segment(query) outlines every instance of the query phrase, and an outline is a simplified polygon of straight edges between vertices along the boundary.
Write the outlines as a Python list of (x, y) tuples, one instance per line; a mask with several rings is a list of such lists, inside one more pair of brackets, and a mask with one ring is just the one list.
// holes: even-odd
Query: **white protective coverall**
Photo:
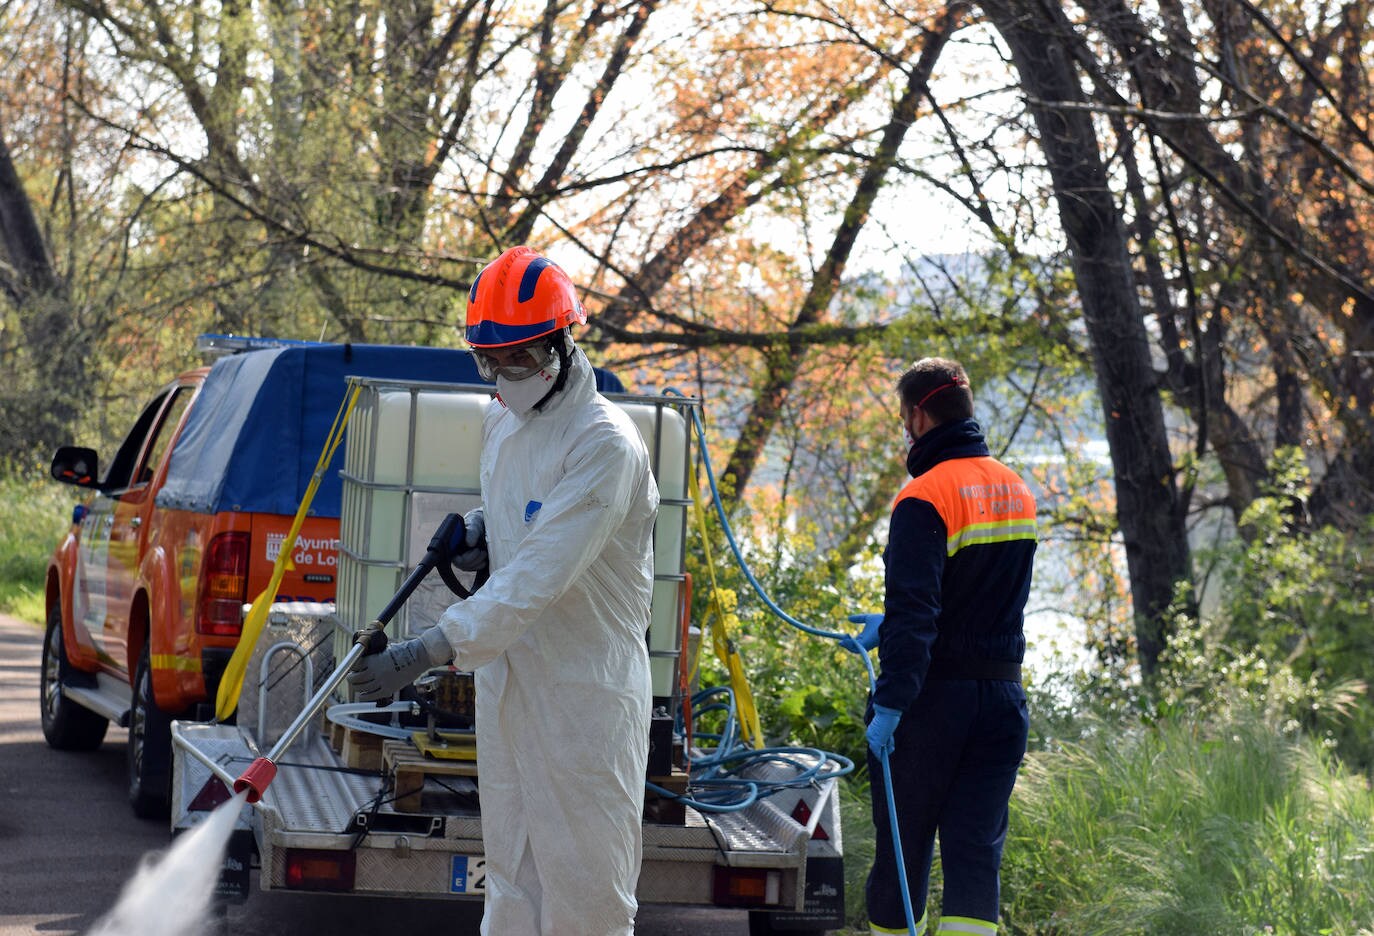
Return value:
[(581, 349), (574, 349), (567, 384), (539, 410), (521, 417), (496, 401), (486, 410), (480, 471), (491, 578), (470, 599), (453, 604), (438, 621), (461, 669), (475, 671), (477, 755), (486, 870), (483, 936), (616, 936), (633, 933), (641, 855), (641, 820), (652, 694), (646, 641), (653, 581), (652, 533), (659, 499), (645, 444), (628, 415), (596, 392), (591, 368)]

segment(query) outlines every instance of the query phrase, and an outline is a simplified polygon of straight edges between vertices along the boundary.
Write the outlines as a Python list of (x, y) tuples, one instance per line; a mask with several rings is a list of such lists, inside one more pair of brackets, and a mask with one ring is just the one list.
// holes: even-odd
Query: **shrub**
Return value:
[(1274, 483), (1245, 512), (1240, 522), (1247, 535), (1223, 550), (1224, 590), (1215, 620), (1195, 636), (1180, 631), (1181, 639), (1170, 652), (1175, 696), (1206, 697), (1210, 686), (1222, 682), (1259, 696), (1273, 725), (1289, 732), (1300, 730), (1317, 735), (1353, 767), (1374, 767), (1374, 712), (1368, 704), (1356, 704), (1367, 692), (1366, 680), (1374, 646), (1374, 520), (1352, 530), (1311, 529), (1302, 522), (1310, 487), (1307, 472), (1295, 453), (1289, 453), (1273, 465)]

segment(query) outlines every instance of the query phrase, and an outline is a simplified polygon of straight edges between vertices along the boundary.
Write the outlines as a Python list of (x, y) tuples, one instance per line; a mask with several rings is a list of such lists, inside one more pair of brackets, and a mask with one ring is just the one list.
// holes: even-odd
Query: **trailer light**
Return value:
[(241, 530), (218, 534), (209, 543), (201, 570), (196, 627), (198, 633), (217, 636), (236, 636), (241, 633), (243, 605), (247, 598), (249, 534)]
[(313, 849), (303, 849), (287, 848), (285, 852), (285, 884), (287, 888), (308, 891), (346, 892), (353, 890), (356, 871), (356, 852)]
[(714, 875), (713, 904), (720, 906), (755, 906), (778, 905), (781, 895), (781, 873), (775, 870), (716, 866)]

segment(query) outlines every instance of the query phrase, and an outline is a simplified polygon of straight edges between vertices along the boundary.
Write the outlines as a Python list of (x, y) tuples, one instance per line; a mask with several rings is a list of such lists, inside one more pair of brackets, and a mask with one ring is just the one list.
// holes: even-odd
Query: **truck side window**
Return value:
[(116, 492), (130, 487), (134, 482), (133, 475), (148, 436), (156, 423), (156, 419), (171, 390), (160, 394), (147, 404), (117, 450), (103, 476), (101, 486), (106, 492)]
[(178, 426), (193, 396), (193, 387), (181, 386), (176, 389), (147, 447), (147, 454), (140, 469), (138, 483), (145, 483), (151, 481), (175, 435)]
[(116, 492), (149, 482), (169, 444), (182, 417), (194, 394), (194, 387), (182, 386), (169, 389), (155, 397), (143, 410), (116, 453), (102, 480), (102, 487), (108, 492)]

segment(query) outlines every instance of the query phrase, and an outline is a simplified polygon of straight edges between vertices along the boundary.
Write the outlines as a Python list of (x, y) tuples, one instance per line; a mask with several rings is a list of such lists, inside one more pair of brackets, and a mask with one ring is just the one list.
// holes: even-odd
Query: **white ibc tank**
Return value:
[[(466, 510), (477, 503), (482, 418), (490, 399), (489, 393), (451, 389), (402, 388), (380, 383), (365, 385), (348, 427), (341, 516), (338, 610), (342, 624), (350, 630), (367, 625), (396, 591), (409, 568), (418, 562), (437, 522), (430, 519), (416, 496), (423, 491), (452, 495), (451, 510)], [(396, 617), (392, 633), (408, 634), (412, 607), (404, 607)], [(411, 543), (411, 532), (424, 519), (429, 531), (417, 552)], [(438, 592), (433, 583), (425, 583), (432, 604)], [(425, 603), (425, 595), (417, 595), (415, 601)]]
[(661, 500), (654, 536), (654, 564), (655, 576), (649, 637), (653, 691), (654, 696), (673, 695), (681, 640), (682, 589), (688, 497), (687, 486), (688, 428), (686, 419), (676, 408), (658, 403), (639, 403), (617, 400), (631, 418), (647, 445)]
[[(479, 503), (482, 420), (491, 394), (479, 388), (398, 387), (396, 383), (366, 383), (348, 429), (343, 490), (338, 611), (342, 627), (350, 631), (366, 625), (382, 608), (420, 557), (438, 521), (448, 511), (464, 512)], [(655, 580), (648, 638), (654, 696), (673, 695), (679, 653), (687, 494), (688, 424), (676, 401), (617, 399), (643, 436), (660, 492), (661, 504), (654, 537)], [(452, 598), (433, 575), (394, 619), (393, 634), (409, 634), (435, 617)]]

